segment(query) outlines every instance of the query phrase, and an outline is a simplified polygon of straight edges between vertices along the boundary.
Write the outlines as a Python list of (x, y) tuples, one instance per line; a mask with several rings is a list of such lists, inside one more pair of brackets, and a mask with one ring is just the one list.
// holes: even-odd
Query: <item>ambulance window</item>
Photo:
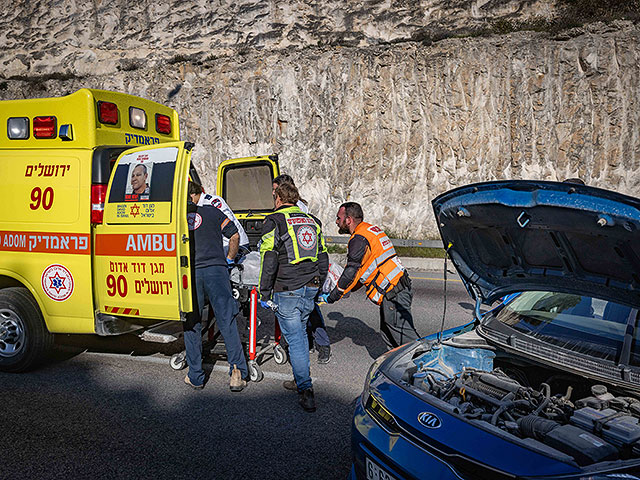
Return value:
[(95, 149), (92, 164), (92, 184), (107, 184), (114, 165), (119, 155), (127, 149), (127, 148), (100, 147)]
[(254, 210), (273, 210), (274, 206), (272, 194), (272, 180), (274, 178), (271, 165), (265, 162), (264, 164), (253, 164), (249, 166), (243, 166), (231, 167), (225, 170), (223, 185), (223, 196), (230, 207), (234, 212), (238, 212)]

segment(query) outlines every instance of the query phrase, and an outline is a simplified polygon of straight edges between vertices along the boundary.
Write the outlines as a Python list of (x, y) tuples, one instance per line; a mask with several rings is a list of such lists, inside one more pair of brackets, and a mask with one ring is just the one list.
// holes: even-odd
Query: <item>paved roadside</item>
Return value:
[[(400, 257), (403, 265), (411, 271), (417, 270), (422, 271), (438, 271), (442, 272), (444, 269), (444, 258), (432, 258), (410, 257)], [(343, 266), (346, 262), (346, 254), (329, 254), (331, 262), (336, 262)], [(449, 271), (453, 270), (452, 264), (448, 264)]]

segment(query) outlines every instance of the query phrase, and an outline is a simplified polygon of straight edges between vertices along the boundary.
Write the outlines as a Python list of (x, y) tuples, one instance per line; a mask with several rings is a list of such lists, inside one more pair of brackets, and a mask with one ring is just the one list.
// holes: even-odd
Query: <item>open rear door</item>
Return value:
[(247, 157), (227, 160), (221, 163), (218, 169), (217, 180), (217, 194), (224, 199), (242, 224), (248, 236), (251, 248), (255, 248), (260, 237), (261, 227), (264, 216), (274, 211), (274, 204), (272, 194), (272, 181), (279, 173), (278, 155)]
[(188, 172), (192, 145), (184, 142), (172, 142), (152, 147), (147, 146), (128, 150), (118, 158), (111, 176), (104, 207), (104, 224), (96, 226), (94, 244), (94, 296), (99, 312), (110, 315), (131, 317), (137, 319), (181, 320), (192, 308), (188, 226), (186, 217)]

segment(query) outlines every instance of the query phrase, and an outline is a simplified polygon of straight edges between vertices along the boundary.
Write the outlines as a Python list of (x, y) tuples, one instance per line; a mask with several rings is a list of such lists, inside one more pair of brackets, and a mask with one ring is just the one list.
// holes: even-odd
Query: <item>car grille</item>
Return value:
[(385, 430), (389, 433), (401, 436), (411, 443), (435, 456), (457, 473), (460, 477), (466, 480), (514, 480), (516, 476), (495, 470), (468, 457), (463, 456), (447, 447), (426, 440), (424, 434), (418, 434), (413, 427), (397, 419), (370, 394), (365, 405), (366, 412)]

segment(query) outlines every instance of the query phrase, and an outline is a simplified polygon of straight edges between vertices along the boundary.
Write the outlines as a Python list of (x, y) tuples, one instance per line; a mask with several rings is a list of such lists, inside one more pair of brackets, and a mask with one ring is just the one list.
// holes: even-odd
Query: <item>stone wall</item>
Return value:
[(524, 20), (557, 15), (555, 2), (466, 1), (360, 2), (358, 8), (347, 2), (236, 2), (195, 0), (162, 4), (121, 0), (110, 2), (54, 1), (21, 4), (0, 22), (0, 99), (62, 95), (83, 87), (111, 89), (138, 95), (172, 106), (181, 114), (181, 138), (195, 142), (194, 159), (211, 191), (218, 163), (228, 158), (279, 152), (282, 170), (293, 175), (313, 211), (329, 224), (328, 233), (336, 234), (333, 222), (338, 204), (348, 199), (362, 202), (367, 220), (378, 223), (398, 237), (420, 238), (438, 235), (429, 202), (436, 194), (466, 183), (499, 179), (561, 179), (577, 175), (592, 185), (640, 196), (640, 107), (640, 28), (632, 22), (597, 23), (555, 34), (522, 32), (500, 35), (477, 35), (491, 20), (516, 18)]

